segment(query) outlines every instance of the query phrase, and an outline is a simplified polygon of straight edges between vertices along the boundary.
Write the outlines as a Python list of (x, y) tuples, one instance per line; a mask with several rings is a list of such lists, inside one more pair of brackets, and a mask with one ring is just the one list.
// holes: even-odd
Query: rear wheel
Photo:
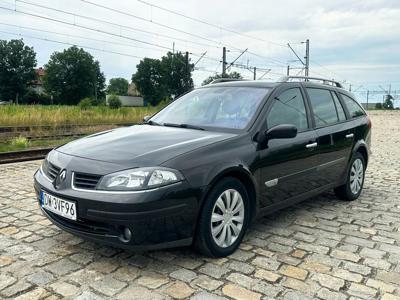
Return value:
[(249, 218), (249, 198), (245, 188), (239, 180), (231, 177), (227, 177), (218, 182), (213, 188), (205, 201), (199, 220), (195, 241), (195, 246), (199, 251), (208, 256), (217, 257), (221, 257), (229, 255), (235, 251), (242, 240), (248, 226)]
[(351, 201), (356, 199), (360, 196), (363, 186), (366, 166), (364, 157), (357, 151), (353, 156), (350, 162), (350, 167), (347, 175), (347, 179), (345, 184), (339, 187), (335, 188), (335, 193), (337, 197), (344, 200)]

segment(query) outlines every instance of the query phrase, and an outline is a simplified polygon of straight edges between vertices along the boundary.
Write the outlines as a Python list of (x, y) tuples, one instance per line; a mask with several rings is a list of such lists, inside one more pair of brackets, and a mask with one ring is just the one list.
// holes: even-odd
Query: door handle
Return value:
[(306, 147), (308, 149), (317, 147), (318, 143), (316, 142), (308, 144), (304, 147)]
[(347, 134), (345, 137), (350, 139), (351, 138), (355, 137), (354, 136), (354, 135), (352, 132), (351, 134)]

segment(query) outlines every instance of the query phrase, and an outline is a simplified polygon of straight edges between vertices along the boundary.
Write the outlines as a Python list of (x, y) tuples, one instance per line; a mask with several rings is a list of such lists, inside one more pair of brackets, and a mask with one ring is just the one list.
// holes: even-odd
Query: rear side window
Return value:
[(339, 120), (340, 121), (344, 121), (346, 120), (346, 116), (345, 115), (344, 110), (335, 92), (331, 92), (332, 96), (334, 100), (337, 111), (338, 116)]
[(301, 92), (299, 88), (292, 88), (283, 92), (275, 98), (270, 111), (267, 117), (267, 124), (268, 128), (278, 125), (283, 124), (291, 124), (297, 127), (298, 131), (302, 131), (308, 128), (308, 124), (306, 111), (303, 97)]
[(341, 95), (348, 110), (351, 118), (354, 118), (365, 115), (365, 113), (364, 111), (358, 103), (353, 99), (345, 95), (341, 94)]
[(329, 90), (313, 88), (307, 88), (307, 92), (309, 96), (312, 108), (314, 115), (316, 126), (319, 127), (333, 124), (339, 121), (337, 113), (335, 104), (330, 91)]

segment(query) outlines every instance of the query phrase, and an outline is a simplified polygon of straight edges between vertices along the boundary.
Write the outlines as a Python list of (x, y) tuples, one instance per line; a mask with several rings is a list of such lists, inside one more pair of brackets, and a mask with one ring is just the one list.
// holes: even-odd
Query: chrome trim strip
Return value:
[(81, 189), (74, 186), (74, 176), (75, 172), (72, 172), (71, 184), (71, 188), (76, 191), (91, 193), (104, 194), (133, 194), (150, 192), (154, 191), (168, 187), (180, 184), (183, 182), (181, 181), (171, 184), (151, 189), (144, 190), (130, 191), (111, 191), (99, 190), (95, 190)]
[(47, 176), (43, 170), (42, 165), (40, 167), (40, 171), (41, 173), (44, 177), (46, 179), (50, 182), (53, 183), (53, 181)]

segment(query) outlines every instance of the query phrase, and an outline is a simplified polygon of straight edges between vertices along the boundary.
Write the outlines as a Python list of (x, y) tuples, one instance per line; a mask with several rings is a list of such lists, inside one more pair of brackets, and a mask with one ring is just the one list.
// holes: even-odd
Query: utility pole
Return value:
[(188, 82), (189, 83), (190, 74), (189, 65), (189, 52), (187, 51), (186, 50), (185, 57), (186, 70), (187, 78), (186, 77), (187, 81), (185, 80), (186, 81), (185, 85), (189, 86)]
[(369, 106), (368, 104), (369, 100), (369, 90), (367, 90), (367, 95), (366, 99), (367, 103), (367, 107), (366, 107), (368, 110)]
[(290, 67), (288, 64), (287, 69), (287, 76), (290, 76)]
[(172, 53), (175, 54), (175, 42), (173, 42), (173, 49)]
[(352, 89), (352, 84), (350, 82), (349, 86), (349, 90), (351, 93)]
[(226, 58), (226, 47), (223, 47), (222, 65), (222, 77), (225, 77), (226, 73), (226, 63), (227, 65)]
[(307, 39), (306, 42), (306, 48), (305, 65), (305, 76), (308, 77), (309, 75), (309, 60), (310, 56), (309, 49), (309, 39)]
[(256, 80), (256, 72), (257, 68), (255, 66), (253, 69), (253, 80)]
[[(308, 77), (309, 75), (309, 71), (310, 53), (309, 47), (310, 43), (308, 38), (305, 42), (302, 42), (302, 44), (306, 43), (306, 54), (303, 61), (300, 57), (288, 42), (287, 46), (289, 47), (289, 48), (294, 54), (303, 66), (305, 71), (305, 76)], [(290, 68), (288, 65), (288, 74), (290, 69)]]

